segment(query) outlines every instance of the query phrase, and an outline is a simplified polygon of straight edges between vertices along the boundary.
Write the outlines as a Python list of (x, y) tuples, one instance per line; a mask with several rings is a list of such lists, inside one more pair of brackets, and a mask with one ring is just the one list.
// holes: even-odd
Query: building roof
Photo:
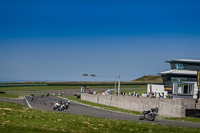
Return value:
[(188, 59), (174, 59), (176, 60), (164, 61), (167, 63), (175, 62), (180, 63), (191, 63), (200, 64), (200, 60)]
[(187, 70), (183, 70), (171, 69), (173, 70), (165, 71), (158, 74), (161, 75), (184, 75), (193, 76), (197, 76), (197, 71)]

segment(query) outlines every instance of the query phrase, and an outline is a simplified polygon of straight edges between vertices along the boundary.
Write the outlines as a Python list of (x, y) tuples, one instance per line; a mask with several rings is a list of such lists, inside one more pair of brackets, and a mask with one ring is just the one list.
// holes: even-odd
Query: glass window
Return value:
[[(182, 70), (184, 70), (184, 66), (183, 63), (175, 63), (175, 69)], [(173, 67), (174, 67), (174, 66), (173, 65)]]
[(174, 63), (170, 63), (171, 67), (171, 69), (185, 70), (198, 70), (199, 69), (200, 71), (200, 64), (184, 63), (178, 63), (174, 62), (176, 63), (172, 62)]
[(183, 93), (182, 88), (182, 84), (178, 84), (178, 93), (181, 94)]
[(178, 83), (174, 83), (174, 88), (173, 93), (176, 94), (193, 94), (194, 88), (194, 84), (188, 84)]
[(194, 86), (195, 85), (191, 84), (187, 87), (189, 87), (188, 90), (189, 94), (193, 94)]
[(184, 88), (183, 86), (184, 90), (183, 93), (186, 94), (188, 94), (188, 84), (184, 84)]
[(171, 63), (171, 69), (176, 69), (175, 63)]

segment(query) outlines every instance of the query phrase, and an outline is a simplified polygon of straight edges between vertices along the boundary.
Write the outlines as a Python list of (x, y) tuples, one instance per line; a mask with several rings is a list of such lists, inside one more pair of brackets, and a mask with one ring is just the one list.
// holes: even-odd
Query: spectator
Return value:
[(149, 97), (149, 98), (153, 98), (154, 97), (154, 93), (152, 92), (150, 92)]
[(134, 90), (133, 96), (136, 96), (136, 92)]
[(31, 96), (34, 97), (34, 94), (32, 92)]
[(32, 102), (34, 98), (34, 94), (31, 94), (31, 100)]
[(123, 90), (122, 95), (125, 96), (125, 91), (124, 92)]
[(157, 98), (158, 99), (160, 99), (160, 93), (158, 93)]
[(139, 97), (139, 93), (136, 93), (136, 97)]

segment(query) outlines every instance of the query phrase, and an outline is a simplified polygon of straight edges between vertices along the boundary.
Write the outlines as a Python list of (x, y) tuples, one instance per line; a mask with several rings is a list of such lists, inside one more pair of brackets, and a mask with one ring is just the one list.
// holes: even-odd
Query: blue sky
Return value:
[(80, 1), (76, 0), (72, 1), (64, 0), (57, 1), (53, 0), (47, 1), (40, 0), (28, 1), (23, 0), (19, 1), (9, 0), (0, 2), (0, 81), (17, 81), (21, 80), (42, 81), (111, 81), (115, 79), (100, 77), (86, 77), (80, 76), (84, 73), (90, 73), (100, 75), (117, 75), (119, 70), (121, 70), (121, 80), (128, 81), (146, 75), (155, 75), (160, 72), (170, 69), (170, 65), (165, 63), (166, 60), (185, 58), (188, 59), (200, 59), (199, 49), (200, 35), (200, 1), (196, 0), (191, 1), (177, 0), (150, 0), (122, 0), (106, 0), (96, 1), (88, 0)]

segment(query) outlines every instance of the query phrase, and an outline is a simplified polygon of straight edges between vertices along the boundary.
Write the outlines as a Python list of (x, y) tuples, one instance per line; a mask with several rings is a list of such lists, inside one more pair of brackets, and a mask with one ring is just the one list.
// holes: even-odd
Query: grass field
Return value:
[[(76, 89), (81, 89), (81, 86), (18, 86), (16, 87), (0, 87), (0, 91), (41, 91), (56, 90), (61, 90)], [(145, 85), (122, 85), (121, 88), (144, 88), (147, 86)], [(88, 88), (93, 89), (102, 89), (102, 88), (106, 89), (110, 89), (110, 88), (114, 89), (114, 86), (87, 86)]]
[(1, 94), (0, 92), (0, 97), (9, 98), (19, 98), (19, 95), (17, 94)]
[(170, 120), (179, 121), (183, 122), (187, 122), (200, 123), (200, 118), (188, 117), (173, 117), (175, 118), (171, 117), (170, 118), (168, 117), (162, 117), (162, 118)]
[(139, 133), (186, 133), (190, 132), (191, 133), (195, 133), (199, 132), (199, 129), (193, 128), (189, 128), (177, 127), (144, 123), (129, 121), (119, 120), (115, 120), (100, 118), (92, 117), (77, 115), (61, 113), (53, 112), (43, 111), (27, 108), (27, 106), (12, 103), (4, 102), (0, 102), (0, 129), (1, 133), (20, 133), (18, 132), (25, 133), (44, 133), (49, 132), (47, 133), (62, 132), (70, 132), (74, 133), (81, 132), (79, 133), (96, 132), (100, 132), (105, 133), (103, 132), (124, 133), (130, 132)]
[(0, 87), (0, 91), (41, 91), (56, 90), (60, 90), (75, 89), (79, 89), (82, 87), (78, 86), (20, 86), (16, 87)]

